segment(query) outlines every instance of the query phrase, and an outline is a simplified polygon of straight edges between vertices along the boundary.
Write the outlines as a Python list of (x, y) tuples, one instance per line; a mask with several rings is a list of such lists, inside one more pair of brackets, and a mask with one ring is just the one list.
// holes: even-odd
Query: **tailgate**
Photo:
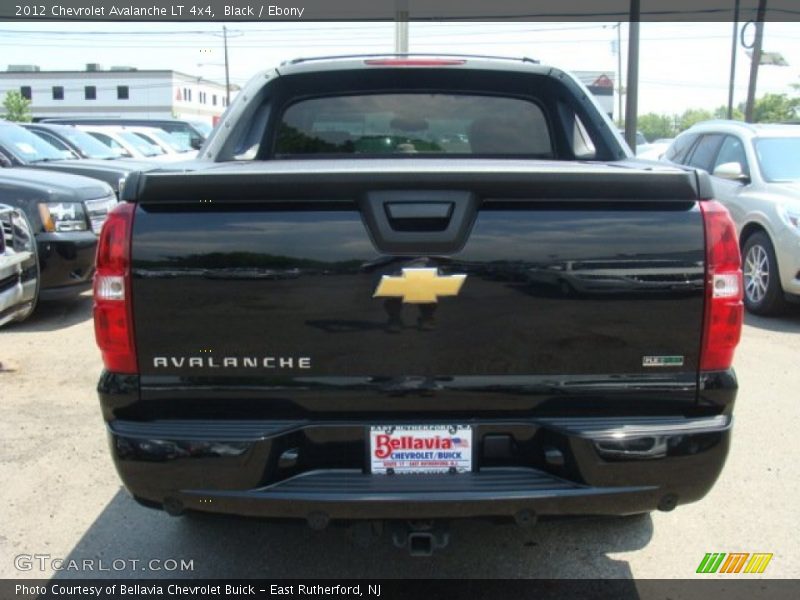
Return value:
[(132, 294), (137, 348), (144, 395), (180, 394), (179, 389), (223, 386), (232, 396), (275, 397), (318, 409), (337, 394), (348, 393), (369, 403), (377, 390), (383, 395), (423, 394), (437, 390), (481, 390), (483, 407), (529, 408), (525, 394), (545, 386), (549, 402), (561, 391), (627, 385), (643, 388), (678, 391), (682, 401), (694, 399), (703, 316), (704, 236), (693, 174), (673, 170), (649, 171), (593, 165), (532, 165), (507, 161), (398, 161), (312, 161), (273, 164), (262, 172), (229, 167), (188, 175), (147, 175), (136, 181), (139, 203), (134, 220)]

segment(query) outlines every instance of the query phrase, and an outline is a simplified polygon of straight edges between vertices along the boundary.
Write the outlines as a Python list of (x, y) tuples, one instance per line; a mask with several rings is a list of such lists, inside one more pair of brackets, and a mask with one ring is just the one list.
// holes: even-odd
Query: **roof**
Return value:
[[(281, 75), (326, 71), (362, 69), (370, 68), (366, 61), (398, 60), (419, 61), (415, 64), (398, 65), (394, 68), (419, 67), (431, 67), (461, 69), (474, 69), (531, 72), (546, 74), (553, 69), (548, 66), (540, 65), (538, 61), (527, 57), (511, 57), (453, 54), (371, 54), (298, 58), (281, 63), (276, 70)], [(420, 64), (420, 62), (431, 61), (431, 64)], [(436, 60), (441, 60), (443, 64), (435, 64)], [(382, 65), (376, 64), (373, 68)]]
[(132, 69), (130, 70), (99, 70), (95, 71), (81, 70), (53, 70), (25, 71), (21, 70), (15, 71), (0, 71), (0, 78), (16, 78), (39, 79), (66, 76), (73, 78), (80, 76), (91, 78), (105, 77), (118, 79), (127, 78), (141, 78), (157, 76), (174, 76), (193, 80), (199, 83), (204, 83), (224, 87), (225, 84), (199, 76), (169, 69)]
[(793, 137), (800, 136), (800, 123), (751, 123), (732, 120), (719, 119), (700, 122), (694, 125), (687, 131), (698, 132), (709, 132), (713, 131), (746, 133), (753, 137), (762, 137), (766, 136), (775, 137)]

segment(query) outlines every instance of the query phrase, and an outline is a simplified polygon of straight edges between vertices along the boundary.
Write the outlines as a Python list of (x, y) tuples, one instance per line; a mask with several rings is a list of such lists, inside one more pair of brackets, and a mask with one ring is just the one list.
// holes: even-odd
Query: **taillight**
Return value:
[(94, 285), (94, 320), (96, 341), (100, 349), (105, 367), (110, 371), (118, 373), (138, 373), (138, 368), (135, 349), (131, 301), (130, 270), (130, 248), (135, 205), (128, 203), (120, 203), (110, 212), (101, 230), (97, 251)]
[(376, 66), (412, 66), (416, 67), (435, 66), (449, 66), (466, 64), (466, 60), (462, 59), (448, 59), (426, 58), (384, 58), (380, 59), (368, 59), (363, 62), (367, 65)]
[(735, 226), (726, 208), (718, 202), (713, 200), (700, 202), (704, 223), (706, 243), (706, 297), (705, 318), (700, 361), (700, 369), (707, 371), (728, 369), (731, 365), (735, 349), (740, 339), (743, 317), (743, 305), (742, 301), (743, 289), (740, 250)]

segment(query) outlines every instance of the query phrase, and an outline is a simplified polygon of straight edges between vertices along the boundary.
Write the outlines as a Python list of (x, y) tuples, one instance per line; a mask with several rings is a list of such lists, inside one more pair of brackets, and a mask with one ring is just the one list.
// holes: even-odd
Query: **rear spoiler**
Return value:
[(462, 190), (474, 193), (481, 199), (520, 201), (633, 202), (691, 202), (712, 196), (710, 182), (706, 173), (670, 165), (664, 166), (628, 160), (611, 163), (587, 163), (484, 159), (310, 159), (260, 162), (214, 164), (205, 169), (187, 172), (152, 171), (131, 173), (127, 178), (122, 196), (125, 201), (144, 203), (226, 203), (311, 200), (321, 202), (354, 200), (366, 193), (381, 190)]

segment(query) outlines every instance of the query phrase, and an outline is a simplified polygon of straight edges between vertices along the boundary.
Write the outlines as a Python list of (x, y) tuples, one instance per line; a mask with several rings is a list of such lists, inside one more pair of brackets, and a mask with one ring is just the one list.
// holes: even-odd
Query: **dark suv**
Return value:
[(70, 174), (30, 169), (7, 168), (0, 170), (0, 203), (18, 208), (24, 212), (34, 233), (40, 269), (40, 281), (36, 295), (41, 299), (56, 299), (77, 295), (91, 288), (99, 232), (111, 208), (116, 205), (117, 199), (109, 185), (94, 179)]

